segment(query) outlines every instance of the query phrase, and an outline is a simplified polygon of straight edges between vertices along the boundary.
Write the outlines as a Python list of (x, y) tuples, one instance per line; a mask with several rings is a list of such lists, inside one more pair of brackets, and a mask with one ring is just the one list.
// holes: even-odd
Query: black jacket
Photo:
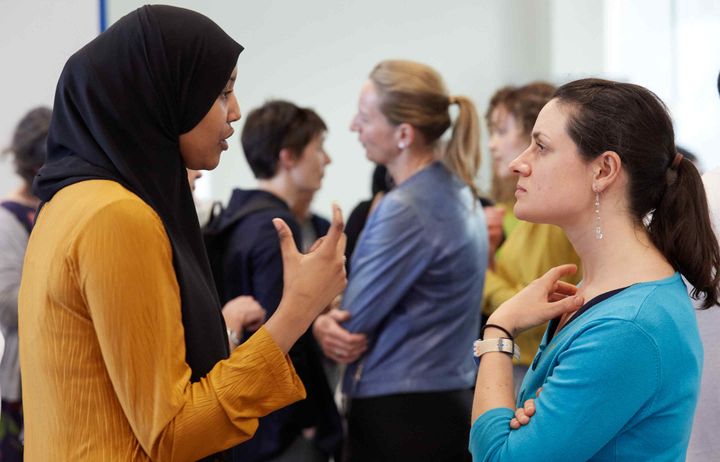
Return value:
[[(272, 218), (282, 218), (292, 230), (297, 245), (301, 240), (300, 227), (284, 201), (266, 191), (236, 189), (233, 193), (227, 208), (220, 218), (220, 225), (250, 201), (276, 202), (276, 207), (263, 209), (245, 217), (230, 230), (227, 242), (227, 251), (223, 259), (223, 292), (221, 296), (223, 303), (239, 295), (252, 295), (271, 317), (282, 298), (283, 284), (283, 273), (282, 260), (277, 232), (272, 223)], [(252, 439), (233, 449), (233, 461), (261, 461), (278, 454), (288, 447), (301, 433), (304, 428), (316, 427), (315, 445), (329, 455), (337, 452), (342, 440), (342, 429), (339, 415), (323, 369), (321, 351), (309, 330), (298, 341), (290, 351), (289, 355), (307, 391), (307, 398), (260, 419), (258, 430)]]

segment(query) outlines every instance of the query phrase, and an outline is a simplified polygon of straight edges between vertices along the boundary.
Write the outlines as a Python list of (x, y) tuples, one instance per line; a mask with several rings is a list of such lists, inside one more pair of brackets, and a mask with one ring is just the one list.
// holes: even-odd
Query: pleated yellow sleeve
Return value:
[(305, 390), (288, 357), (282, 353), (267, 332), (262, 328), (227, 359), (219, 362), (201, 382), (189, 383), (191, 371), (185, 361), (185, 347), (178, 285), (173, 268), (171, 246), (160, 219), (150, 207), (115, 182), (92, 180), (65, 187), (43, 209), (29, 241), (19, 299), (19, 337), (25, 423), (25, 460), (120, 461), (193, 461), (250, 439), (257, 427), (257, 418), (305, 397)]

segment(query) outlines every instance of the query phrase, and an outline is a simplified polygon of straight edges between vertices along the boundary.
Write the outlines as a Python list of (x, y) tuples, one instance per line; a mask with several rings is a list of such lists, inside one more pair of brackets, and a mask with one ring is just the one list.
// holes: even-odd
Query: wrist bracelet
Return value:
[(229, 340), (233, 347), (234, 348), (235, 348), (241, 344), (240, 340), (236, 332), (235, 331), (228, 328), (227, 331), (227, 335)]
[(484, 335), (485, 329), (489, 327), (497, 329), (501, 331), (507, 335), (509, 339), (514, 341), (514, 336), (506, 329), (501, 326), (494, 324), (487, 324), (482, 328), (481, 333), (481, 338), (485, 339), (484, 338)]
[(509, 355), (518, 360), (520, 359), (520, 349), (512, 339), (504, 338), (501, 337), (496, 339), (476, 340), (473, 344), (473, 354), (476, 365), (479, 365), (480, 357), (486, 353), (491, 352), (501, 352)]

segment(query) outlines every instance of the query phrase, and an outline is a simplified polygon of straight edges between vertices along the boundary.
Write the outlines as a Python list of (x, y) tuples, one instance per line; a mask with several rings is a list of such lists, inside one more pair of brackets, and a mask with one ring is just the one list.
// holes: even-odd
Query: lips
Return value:
[(228, 143), (226, 140), (233, 136), (234, 132), (234, 129), (231, 129), (228, 135), (223, 138), (225, 139), (220, 140), (220, 144), (223, 150), (227, 150), (229, 147)]

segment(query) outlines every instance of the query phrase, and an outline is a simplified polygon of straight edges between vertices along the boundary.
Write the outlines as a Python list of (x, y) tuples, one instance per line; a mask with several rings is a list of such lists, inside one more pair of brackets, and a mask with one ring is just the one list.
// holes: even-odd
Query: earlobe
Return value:
[(411, 146), (414, 141), (415, 135), (415, 131), (413, 126), (406, 123), (401, 123), (397, 128), (397, 135), (398, 139), (397, 142), (398, 148), (402, 150)]
[(618, 177), (622, 167), (622, 162), (620, 157), (615, 151), (606, 151), (601, 154), (595, 159), (593, 169), (593, 190), (596, 192), (602, 192), (608, 187), (615, 182)]

